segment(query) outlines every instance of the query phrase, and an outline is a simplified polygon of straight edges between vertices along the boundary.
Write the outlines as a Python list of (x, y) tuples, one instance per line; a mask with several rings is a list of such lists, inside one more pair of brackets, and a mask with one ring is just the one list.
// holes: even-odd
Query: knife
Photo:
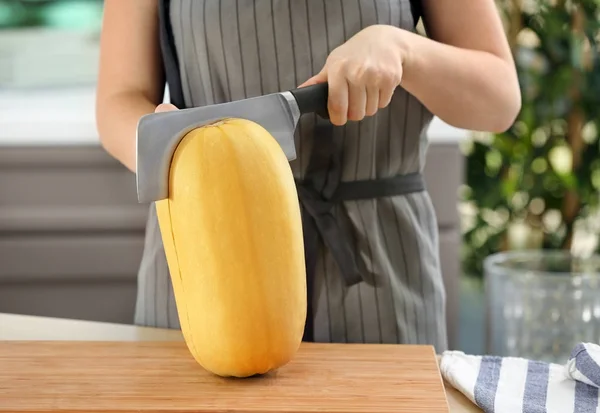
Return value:
[(294, 132), (302, 114), (315, 113), (324, 118), (329, 119), (327, 107), (328, 93), (327, 82), (306, 87), (245, 99), (200, 107), (148, 114), (141, 117), (137, 124), (136, 145), (136, 184), (139, 204), (162, 200), (168, 197), (168, 184), (170, 164), (174, 153), (179, 143), (187, 133), (196, 128), (226, 118), (241, 118), (253, 121), (261, 125), (276, 139), (289, 161), (296, 159), (296, 150), (294, 140)]

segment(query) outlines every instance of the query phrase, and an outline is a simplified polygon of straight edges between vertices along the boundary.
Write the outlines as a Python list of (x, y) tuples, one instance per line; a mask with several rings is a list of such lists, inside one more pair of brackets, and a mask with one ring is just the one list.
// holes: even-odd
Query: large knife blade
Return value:
[(174, 153), (182, 138), (191, 130), (222, 119), (234, 117), (254, 121), (266, 129), (277, 141), (289, 160), (296, 159), (296, 150), (294, 142), (294, 133), (301, 115), (308, 113), (316, 113), (324, 118), (328, 118), (327, 104), (328, 94), (327, 82), (298, 89), (230, 102), (194, 108), (148, 114), (141, 117), (137, 125), (136, 148), (136, 180), (138, 200), (142, 204), (167, 198), (169, 193), (168, 182), (170, 165)]

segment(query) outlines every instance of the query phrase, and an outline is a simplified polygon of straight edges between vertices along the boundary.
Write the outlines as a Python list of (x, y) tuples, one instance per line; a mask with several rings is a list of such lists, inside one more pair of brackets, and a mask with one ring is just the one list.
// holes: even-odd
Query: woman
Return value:
[[(224, 102), (325, 82), (329, 84), (329, 122), (317, 116), (304, 116), (295, 134), (298, 158), (291, 163), (302, 207), (310, 304), (305, 341), (414, 343), (435, 345), (437, 351), (446, 350), (445, 296), (439, 262), (436, 217), (421, 177), (427, 143), (425, 132), (433, 114), (455, 127), (500, 132), (510, 127), (520, 108), (520, 94), (514, 65), (493, 0), (147, 0), (140, 2), (105, 0), (97, 107), (98, 128), (104, 148), (135, 173), (135, 127), (140, 116), (152, 112)], [(140, 272), (135, 324), (174, 328), (180, 327), (154, 208), (151, 208)], [(422, 16), (429, 38), (415, 34), (415, 24)], [(171, 104), (161, 104), (166, 78), (171, 94)]]

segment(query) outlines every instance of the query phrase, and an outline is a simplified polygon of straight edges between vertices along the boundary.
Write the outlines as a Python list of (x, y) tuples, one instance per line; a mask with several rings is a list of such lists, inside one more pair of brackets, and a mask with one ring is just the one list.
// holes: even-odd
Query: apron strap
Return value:
[(185, 109), (186, 107), (180, 75), (180, 71), (170, 18), (170, 0), (159, 0), (158, 18), (159, 22), (159, 39), (166, 83), (169, 89), (170, 102), (180, 109)]

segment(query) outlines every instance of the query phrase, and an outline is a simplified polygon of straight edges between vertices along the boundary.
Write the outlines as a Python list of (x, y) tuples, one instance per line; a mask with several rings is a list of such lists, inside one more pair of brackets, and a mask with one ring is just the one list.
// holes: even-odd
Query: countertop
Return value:
[[(127, 325), (75, 320), (0, 313), (0, 340), (61, 340), (84, 341), (179, 341), (183, 339), (180, 331), (142, 327)], [(471, 413), (482, 412), (477, 408), (459, 392), (445, 383), (446, 390), (451, 413)]]
[[(32, 89), (22, 89), (0, 90), (0, 146), (15, 146), (19, 145), (30, 146), (91, 145), (99, 145), (99, 141), (95, 121), (95, 86), (87, 87)], [(438, 118), (434, 118), (428, 130), (429, 140), (433, 143), (455, 143), (469, 136), (469, 132), (446, 124)]]

